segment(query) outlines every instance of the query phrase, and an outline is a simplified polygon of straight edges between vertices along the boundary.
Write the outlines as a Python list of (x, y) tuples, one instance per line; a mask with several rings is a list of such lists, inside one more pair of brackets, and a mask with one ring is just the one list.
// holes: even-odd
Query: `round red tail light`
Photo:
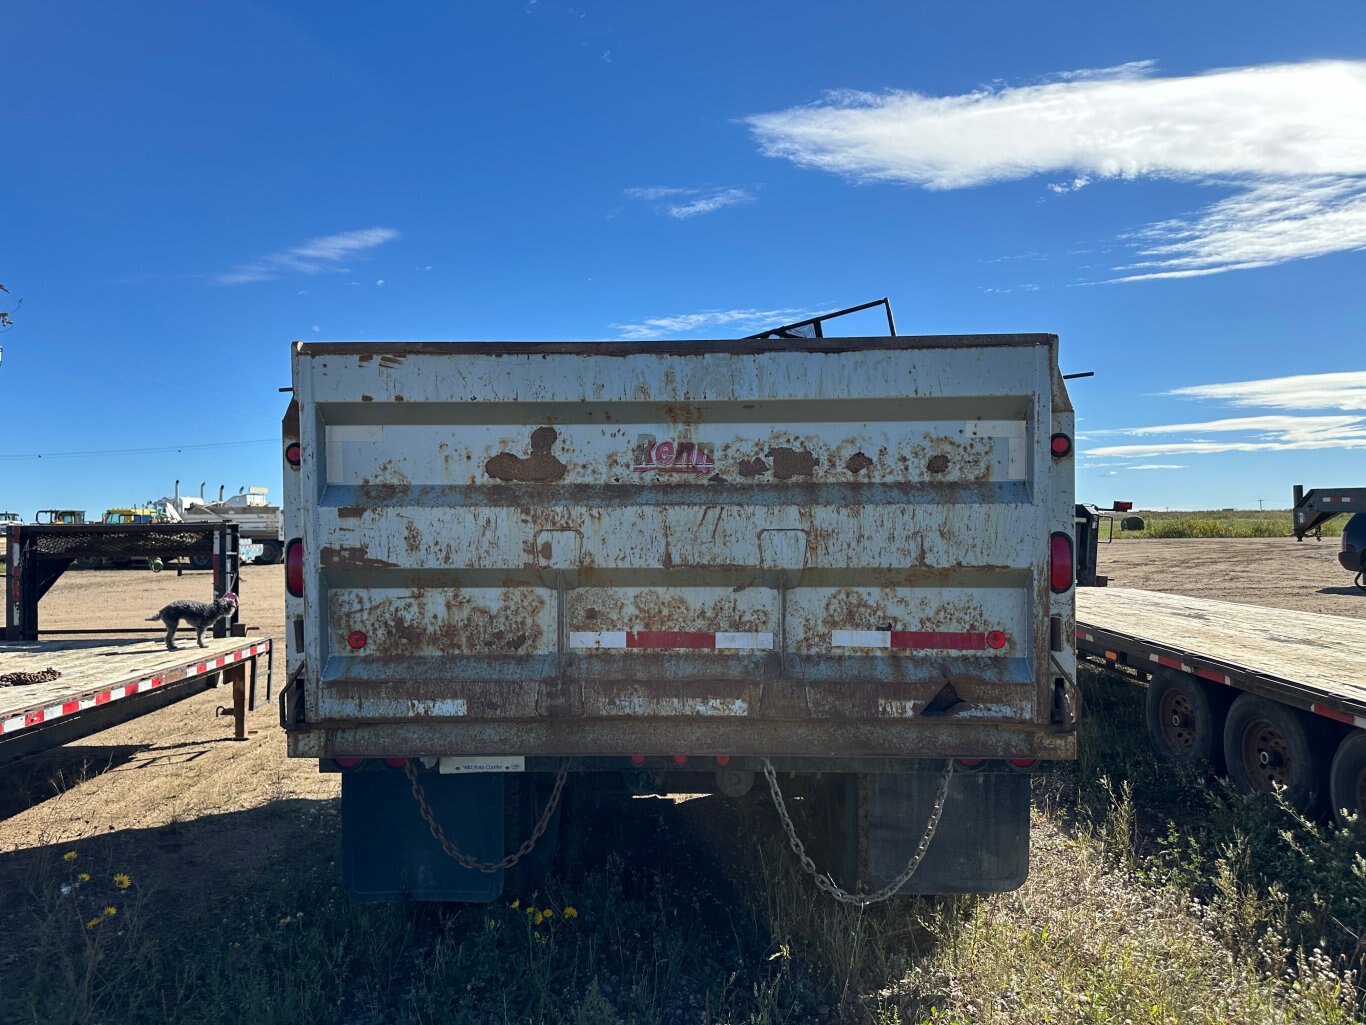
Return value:
[(353, 757), (339, 757), (334, 759), (335, 763), (342, 768), (353, 768), (361, 764), (363, 758)]
[(717, 765), (724, 767), (728, 765), (731, 759), (729, 755), (720, 755), (715, 758)]
[(975, 769), (981, 767), (985, 760), (981, 758), (958, 758), (957, 762), (959, 766), (969, 769)]
[(987, 646), (993, 649), (999, 649), (1004, 647), (1007, 641), (1006, 635), (1001, 630), (987, 632), (985, 639)]
[(301, 447), (299, 442), (293, 442), (286, 447), (284, 453), (286, 461), (292, 466), (296, 467), (300, 466), (301, 460)]
[(347, 643), (350, 648), (354, 650), (359, 650), (365, 647), (368, 639), (366, 634), (362, 631), (356, 630), (349, 633), (347, 637)]
[(385, 766), (386, 765), (393, 768), (401, 768), (405, 767), (407, 763), (407, 759), (399, 757), (390, 757), (384, 759)]
[(1051, 452), (1054, 457), (1059, 458), (1066, 456), (1072, 451), (1072, 441), (1070, 437), (1063, 433), (1056, 433), (1051, 436), (1050, 443)]
[(680, 754), (677, 754), (672, 757), (673, 762), (678, 765), (682, 765), (686, 764), (688, 760), (688, 756)]
[(642, 766), (646, 760), (644, 754), (634, 754), (629, 757), (631, 762), (634, 766)]
[(1013, 758), (1008, 760), (1010, 765), (1014, 768), (1019, 769), (1028, 769), (1034, 766), (1037, 760), (1032, 758)]

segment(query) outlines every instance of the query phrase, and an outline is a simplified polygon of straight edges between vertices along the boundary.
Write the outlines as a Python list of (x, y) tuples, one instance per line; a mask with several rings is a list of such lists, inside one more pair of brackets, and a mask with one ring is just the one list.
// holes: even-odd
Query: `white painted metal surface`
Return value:
[[(993, 726), (1012, 728), (1011, 750), (1046, 749), (1053, 681), (1074, 675), (1072, 594), (1049, 591), (1049, 534), (1073, 530), (1072, 458), (1050, 455), (1049, 436), (1073, 429), (1053, 336), (1029, 335), (790, 342), (677, 343), (296, 345), (293, 368), (303, 466), (286, 468), (287, 533), (304, 545), (304, 596), (291, 600), (290, 673), (303, 672), (307, 729), (291, 739), (295, 753), (429, 754), (628, 753), (659, 737), (698, 752), (745, 734), (709, 734), (719, 719), (767, 724), (755, 743), (797, 754), (862, 746), (861, 755), (956, 749), (989, 754)], [(852, 740), (851, 723), (895, 723), (872, 740)], [(1049, 615), (1060, 617), (1065, 650), (1049, 654)], [(601, 731), (573, 727), (618, 719), (619, 744)]]

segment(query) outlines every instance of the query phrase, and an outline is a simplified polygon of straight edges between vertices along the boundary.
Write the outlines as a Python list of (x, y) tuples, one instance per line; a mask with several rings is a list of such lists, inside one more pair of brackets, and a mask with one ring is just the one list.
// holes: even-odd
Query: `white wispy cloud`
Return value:
[(628, 188), (623, 191), (628, 197), (644, 201), (659, 208), (673, 218), (685, 219), (712, 212), (727, 207), (753, 202), (755, 198), (753, 192), (746, 188), (735, 186), (708, 188), (695, 188), (675, 186), (651, 186)]
[(1099, 180), (1172, 179), (1220, 187), (1226, 194), (1203, 209), (1139, 228), (1125, 240), (1136, 258), (1117, 267), (1111, 282), (1205, 275), (1366, 248), (1366, 116), (1366, 61), (1318, 61), (1217, 70), (1197, 75), (1157, 77), (1152, 61), (1056, 75), (1041, 83), (978, 89), (966, 94), (938, 97), (903, 91), (831, 93), (820, 103), (745, 118), (763, 154), (866, 182), (893, 182), (933, 189), (958, 189), (1063, 172), (1073, 177), (1048, 188), (1062, 194)]
[[(1087, 456), (1112, 457), (1149, 457), (1167, 455), (1232, 452), (1277, 451), (1341, 448), (1349, 449), (1366, 447), (1366, 416), (1317, 416), (1266, 415), (1197, 422), (1157, 425), (1096, 431), (1091, 435), (1125, 435), (1133, 437), (1149, 437), (1157, 435), (1190, 435), (1192, 440), (1173, 442), (1148, 442), (1098, 446), (1087, 449)], [(1240, 434), (1248, 437), (1214, 441), (1199, 437), (1211, 434)]]
[(1246, 381), (1209, 384), (1176, 388), (1164, 394), (1200, 399), (1223, 400), (1234, 406), (1288, 409), (1319, 409), (1366, 410), (1366, 371), (1344, 371), (1331, 373), (1287, 376)]
[(1136, 464), (1125, 467), (1130, 470), (1145, 471), (1177, 470), (1187, 468), (1184, 464)]
[(625, 340), (647, 340), (676, 338), (706, 330), (726, 329), (715, 336), (726, 338), (743, 336), (785, 324), (799, 322), (815, 315), (809, 311), (796, 309), (780, 309), (762, 310), (750, 309), (713, 310), (652, 318), (635, 323), (609, 325)]
[(294, 247), (277, 251), (240, 265), (211, 279), (215, 284), (232, 285), (271, 280), (289, 273), (314, 274), (326, 271), (344, 271), (343, 261), (398, 237), (399, 232), (393, 228), (377, 227), (340, 233), (313, 239)]

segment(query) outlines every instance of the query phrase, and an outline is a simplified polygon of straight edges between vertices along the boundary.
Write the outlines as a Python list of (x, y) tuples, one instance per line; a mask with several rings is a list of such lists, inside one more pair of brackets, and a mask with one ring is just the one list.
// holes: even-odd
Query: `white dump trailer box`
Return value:
[(763, 756), (792, 772), (878, 772), (914, 768), (908, 760), (959, 758), (970, 768), (989, 760), (1065, 759), (1074, 756), (1073, 476), (1071, 407), (1058, 370), (1056, 336), (1028, 335), (645, 343), (296, 343), (292, 403), (284, 425), (290, 682), (282, 708), (291, 754), (326, 759), (329, 767), (423, 758), (426, 766), (552, 767), (568, 756), (578, 769), (615, 768), (667, 788), (667, 772), (751, 772)]

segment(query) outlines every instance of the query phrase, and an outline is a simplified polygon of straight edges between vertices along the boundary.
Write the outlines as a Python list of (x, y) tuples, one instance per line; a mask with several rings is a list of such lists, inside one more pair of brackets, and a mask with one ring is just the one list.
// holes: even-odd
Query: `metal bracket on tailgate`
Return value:
[(302, 664), (279, 693), (279, 720), (281, 728), (287, 733), (300, 731), (305, 722), (304, 704), (302, 682), (305, 668)]

